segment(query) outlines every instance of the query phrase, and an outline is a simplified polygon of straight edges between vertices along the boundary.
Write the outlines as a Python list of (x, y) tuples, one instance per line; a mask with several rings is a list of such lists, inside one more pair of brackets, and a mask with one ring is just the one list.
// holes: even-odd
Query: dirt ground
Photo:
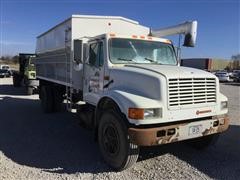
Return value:
[(45, 114), (41, 111), (40, 102), (37, 95), (30, 96), (26, 96), (23, 88), (13, 88), (11, 78), (0, 79), (0, 180), (11, 179), (41, 179), (45, 180), (50, 179), (133, 179), (239, 179), (240, 173), (240, 86), (232, 83), (225, 84), (221, 84), (221, 92), (227, 96), (229, 100), (229, 113), (231, 124), (227, 132), (223, 133), (218, 142), (214, 145), (203, 151), (196, 150), (188, 146), (184, 143), (178, 143), (150, 148), (145, 148), (141, 149), (140, 157), (138, 162), (133, 167), (122, 172), (113, 172), (103, 161), (100, 154), (97, 143), (94, 142), (91, 131), (86, 130), (79, 126), (76, 115), (71, 113), (65, 112), (50, 114)]

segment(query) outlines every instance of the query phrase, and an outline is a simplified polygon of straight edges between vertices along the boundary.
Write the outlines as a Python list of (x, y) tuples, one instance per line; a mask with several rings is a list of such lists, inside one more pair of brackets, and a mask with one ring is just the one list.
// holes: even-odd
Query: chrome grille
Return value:
[(171, 107), (175, 107), (189, 105), (207, 103), (211, 103), (216, 102), (216, 80), (213, 78), (176, 78), (174, 79), (169, 79), (168, 82), (168, 88), (169, 106)]

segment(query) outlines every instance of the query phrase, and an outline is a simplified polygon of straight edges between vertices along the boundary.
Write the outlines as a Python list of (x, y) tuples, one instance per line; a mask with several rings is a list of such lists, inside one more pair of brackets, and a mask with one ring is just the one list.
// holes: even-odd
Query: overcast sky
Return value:
[[(123, 0), (111, 1), (91, 0), (87, 1), (75, 0), (25, 0), (0, 0), (0, 55), (14, 55), (20, 52), (34, 53), (35, 49), (36, 36), (44, 32), (53, 26), (74, 14), (103, 15), (114, 15), (126, 17), (137, 21), (141, 24), (153, 28), (158, 28), (176, 24), (189, 20), (198, 20), (198, 30), (197, 43), (195, 48), (183, 48), (182, 57), (212, 57), (229, 59), (234, 54), (240, 53), (240, 0), (197, 0), (188, 0), (178, 1), (174, 0), (156, 1), (147, 0), (143, 1), (130, 1)], [(170, 39), (176, 40), (178, 38), (170, 37)]]

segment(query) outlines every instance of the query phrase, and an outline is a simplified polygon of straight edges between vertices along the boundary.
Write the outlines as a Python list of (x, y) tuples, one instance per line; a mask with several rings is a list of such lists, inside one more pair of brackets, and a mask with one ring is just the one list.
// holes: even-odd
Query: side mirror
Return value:
[(185, 33), (184, 43), (183, 46), (190, 47), (194, 47), (196, 42), (197, 30), (197, 21), (194, 21), (187, 24), (188, 31), (186, 32)]
[(83, 62), (83, 41), (81, 40), (74, 40), (74, 49), (73, 47), (74, 52), (74, 56), (73, 58), (75, 62), (79, 64)]
[(189, 33), (185, 35), (184, 42), (183, 46), (190, 47), (194, 47), (195, 43), (195, 39), (196, 38), (192, 37), (193, 36)]

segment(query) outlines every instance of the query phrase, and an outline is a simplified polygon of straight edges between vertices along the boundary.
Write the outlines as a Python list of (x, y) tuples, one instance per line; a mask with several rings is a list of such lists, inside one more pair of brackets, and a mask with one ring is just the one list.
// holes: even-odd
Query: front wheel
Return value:
[(114, 169), (119, 171), (128, 168), (134, 164), (137, 161), (139, 153), (139, 147), (136, 145), (130, 142), (126, 125), (124, 124), (123, 120), (119, 114), (115, 112), (106, 112), (101, 116), (98, 128), (98, 140), (101, 153), (103, 157), (103, 158), (108, 165)]

